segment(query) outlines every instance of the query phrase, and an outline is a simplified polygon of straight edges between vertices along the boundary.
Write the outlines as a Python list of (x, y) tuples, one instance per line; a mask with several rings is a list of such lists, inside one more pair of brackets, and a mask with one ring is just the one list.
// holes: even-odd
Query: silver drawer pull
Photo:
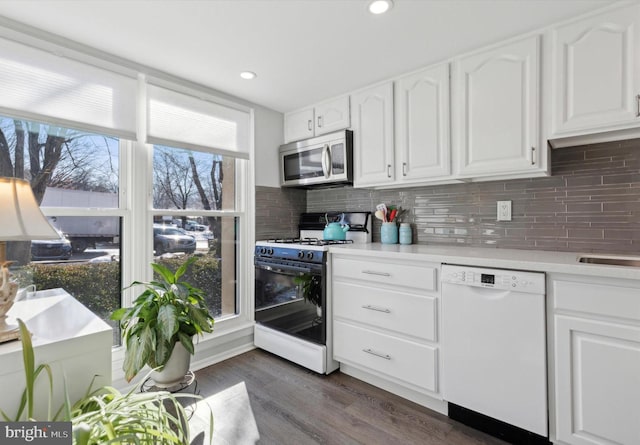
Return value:
[(375, 311), (387, 313), (391, 313), (390, 309), (378, 307), (370, 305), (363, 305), (362, 308)]
[(382, 272), (367, 270), (363, 270), (362, 273), (366, 274), (383, 276), (387, 276), (387, 277), (391, 276), (391, 274), (386, 272)]
[(363, 352), (382, 358), (387, 360), (391, 360), (391, 356), (387, 354), (377, 352), (369, 348), (367, 349), (363, 349)]

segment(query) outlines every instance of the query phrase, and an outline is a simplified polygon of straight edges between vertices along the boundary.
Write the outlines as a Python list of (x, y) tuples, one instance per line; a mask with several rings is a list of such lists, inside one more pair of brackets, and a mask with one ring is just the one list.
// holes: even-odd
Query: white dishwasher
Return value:
[[(545, 319), (545, 274), (541, 273), (449, 265), (442, 265), (442, 315), (443, 397), (449, 404), (450, 417), (465, 421), (468, 412), (480, 414), (479, 418), (491, 422), (496, 419), (508, 429), (514, 426), (524, 434), (533, 433), (543, 439), (548, 438), (547, 403), (546, 326)], [(498, 436), (504, 435), (501, 431), (492, 431), (496, 426), (489, 426), (484, 430)], [(472, 426), (483, 429), (474, 417)], [(512, 438), (512, 443), (526, 443)]]

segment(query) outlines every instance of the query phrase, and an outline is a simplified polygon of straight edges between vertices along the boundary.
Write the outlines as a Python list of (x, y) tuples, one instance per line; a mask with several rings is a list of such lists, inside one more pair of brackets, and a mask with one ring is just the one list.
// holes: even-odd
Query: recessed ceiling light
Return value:
[(393, 4), (392, 0), (373, 0), (369, 5), (369, 11), (374, 14), (381, 14), (387, 12), (393, 5)]
[(244, 79), (250, 80), (255, 78), (257, 77), (256, 73), (255, 73), (251, 71), (244, 71), (240, 73), (240, 77)]

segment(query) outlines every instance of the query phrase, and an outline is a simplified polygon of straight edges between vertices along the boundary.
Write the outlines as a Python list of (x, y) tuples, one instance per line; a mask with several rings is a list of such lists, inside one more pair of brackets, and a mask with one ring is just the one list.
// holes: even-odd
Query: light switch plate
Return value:
[(512, 211), (511, 207), (512, 201), (497, 201), (497, 221), (512, 221)]

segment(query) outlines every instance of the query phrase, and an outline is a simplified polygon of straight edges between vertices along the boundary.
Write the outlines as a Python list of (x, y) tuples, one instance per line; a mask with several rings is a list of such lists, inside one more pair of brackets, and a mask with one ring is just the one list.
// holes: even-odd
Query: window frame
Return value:
[[(148, 224), (154, 214), (152, 195), (152, 185), (153, 145), (146, 143), (146, 76), (153, 76), (154, 84), (248, 113), (248, 156), (236, 156), (235, 187), (236, 210), (207, 211), (213, 216), (236, 217), (238, 221), (238, 237), (236, 250), (237, 292), (237, 315), (217, 319), (213, 332), (199, 339), (191, 368), (198, 369), (234, 355), (253, 349), (254, 303), (254, 284), (253, 250), (255, 242), (254, 216), (255, 212), (255, 109), (253, 104), (189, 81), (165, 74), (128, 60), (114, 57), (93, 48), (76, 45), (47, 34), (47, 41), (40, 35), (33, 36), (17, 29), (12, 32), (12, 39), (42, 49), (59, 51), (75, 61), (112, 70), (117, 73), (136, 74), (138, 78), (136, 94), (136, 139), (125, 139), (120, 135), (119, 207), (112, 209), (59, 208), (42, 208), (44, 214), (52, 216), (117, 216), (122, 218), (120, 247), (121, 251), (121, 278), (124, 288), (134, 280), (146, 281), (152, 278), (153, 242), (152, 224)], [(122, 366), (124, 358), (124, 346), (113, 346), (112, 351), (112, 380), (115, 387), (126, 388)], [(56, 124), (100, 134), (104, 132), (88, 125), (63, 121)], [(127, 289), (121, 293), (121, 306), (129, 306), (138, 293), (133, 289)], [(38, 116), (26, 114), (22, 119), (39, 120)], [(9, 28), (1, 26), (0, 36), (4, 37)], [(223, 156), (231, 155), (220, 151)], [(16, 115), (7, 111), (6, 115)]]

